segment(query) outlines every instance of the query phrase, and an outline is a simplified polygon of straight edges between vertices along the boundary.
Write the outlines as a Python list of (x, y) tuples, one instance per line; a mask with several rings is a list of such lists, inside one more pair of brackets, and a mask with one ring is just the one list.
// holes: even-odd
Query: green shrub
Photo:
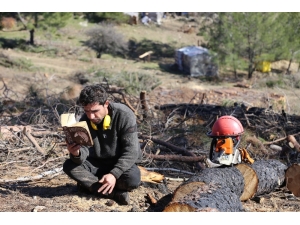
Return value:
[(117, 32), (113, 25), (109, 23), (103, 23), (91, 29), (89, 29), (86, 33), (86, 34), (89, 38), (84, 44), (95, 51), (97, 55), (97, 58), (101, 58), (101, 55), (104, 53), (111, 54), (115, 56), (120, 55), (126, 56), (125, 55), (128, 50), (128, 44), (125, 40), (123, 35), (121, 33)]
[(123, 23), (128, 23), (130, 17), (122, 12), (88, 12), (90, 13), (86, 13), (85, 15), (89, 21), (97, 23), (100, 22), (107, 22), (120, 24)]

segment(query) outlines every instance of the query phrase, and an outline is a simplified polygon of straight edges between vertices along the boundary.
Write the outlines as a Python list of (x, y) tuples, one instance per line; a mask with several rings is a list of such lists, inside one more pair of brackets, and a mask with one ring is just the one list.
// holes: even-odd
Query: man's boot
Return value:
[(116, 190), (114, 194), (114, 195), (113, 199), (121, 205), (129, 205), (130, 201), (129, 194), (127, 191), (124, 191)]
[(92, 193), (81, 184), (82, 183), (77, 182), (77, 188), (78, 192), (86, 194), (90, 194)]
[(127, 191), (113, 190), (112, 193), (108, 194), (107, 192), (107, 194), (97, 193), (97, 196), (102, 197), (104, 197), (115, 200), (118, 204), (123, 205), (129, 205), (130, 201), (129, 194)]
[(99, 193), (98, 190), (101, 186), (102, 184), (98, 182), (97, 182), (92, 185), (91, 185), (89, 189), (91, 193), (92, 193), (97, 196), (102, 197), (103, 197), (115, 200), (115, 201), (121, 205), (128, 205), (130, 201), (129, 194), (127, 191), (115, 190), (112, 191), (112, 193), (108, 194), (109, 193), (105, 194)]

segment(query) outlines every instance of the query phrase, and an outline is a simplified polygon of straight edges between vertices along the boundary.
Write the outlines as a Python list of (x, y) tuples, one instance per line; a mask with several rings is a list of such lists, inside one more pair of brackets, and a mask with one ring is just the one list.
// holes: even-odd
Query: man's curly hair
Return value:
[(103, 105), (106, 101), (108, 99), (108, 95), (104, 88), (101, 85), (97, 84), (93, 84), (95, 85), (91, 85), (84, 87), (84, 89), (80, 93), (78, 101), (80, 105), (85, 106), (92, 103), (97, 103), (97, 102), (101, 105)]

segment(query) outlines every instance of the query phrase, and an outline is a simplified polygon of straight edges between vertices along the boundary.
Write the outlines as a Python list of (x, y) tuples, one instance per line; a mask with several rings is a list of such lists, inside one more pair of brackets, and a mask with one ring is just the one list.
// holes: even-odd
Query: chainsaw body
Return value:
[(228, 166), (240, 163), (242, 161), (240, 152), (238, 149), (239, 140), (238, 138), (228, 137), (222, 137), (224, 138), (219, 138), (213, 139), (210, 151), (210, 159), (213, 163), (222, 165), (226, 165)]

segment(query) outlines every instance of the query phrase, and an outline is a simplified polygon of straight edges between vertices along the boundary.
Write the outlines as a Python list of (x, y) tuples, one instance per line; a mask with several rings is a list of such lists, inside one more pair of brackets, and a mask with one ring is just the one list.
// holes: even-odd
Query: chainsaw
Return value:
[(245, 162), (252, 164), (254, 161), (249, 154), (245, 148), (238, 148), (241, 140), (241, 134), (244, 132), (243, 127), (239, 121), (235, 117), (231, 116), (221, 116), (215, 123), (212, 128), (212, 131), (207, 134), (209, 137), (213, 138), (210, 149), (209, 157), (206, 161), (208, 167), (232, 166), (240, 163)]
[[(209, 157), (206, 161), (208, 167), (209, 167), (232, 166), (243, 162), (253, 164), (254, 160), (251, 157), (246, 148), (239, 148), (238, 146), (240, 142), (240, 140), (241, 139), (237, 140), (236, 139), (231, 137), (227, 137), (212, 141), (212, 145), (210, 151)], [(238, 142), (235, 145), (234, 142)]]

